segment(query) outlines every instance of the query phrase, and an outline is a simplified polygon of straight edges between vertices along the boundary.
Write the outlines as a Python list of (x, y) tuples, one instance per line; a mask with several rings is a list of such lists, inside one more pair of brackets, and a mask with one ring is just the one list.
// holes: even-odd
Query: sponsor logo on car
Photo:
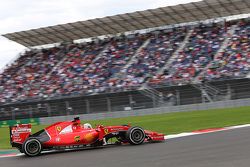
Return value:
[(80, 136), (75, 136), (74, 139), (76, 142), (80, 142)]
[(104, 129), (105, 134), (108, 134), (109, 132), (109, 130), (108, 129)]
[(62, 129), (61, 126), (56, 126), (56, 129), (59, 133)]

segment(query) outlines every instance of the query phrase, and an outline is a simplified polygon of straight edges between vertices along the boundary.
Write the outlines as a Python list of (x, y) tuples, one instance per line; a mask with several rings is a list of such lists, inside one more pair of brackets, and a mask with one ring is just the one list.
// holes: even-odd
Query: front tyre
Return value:
[(129, 143), (133, 145), (138, 145), (143, 143), (144, 141), (146, 136), (144, 130), (142, 128), (138, 127), (131, 127), (126, 133), (126, 137)]
[(34, 138), (31, 138), (27, 139), (23, 145), (22, 151), (26, 154), (26, 155), (31, 157), (36, 156), (40, 154), (42, 150), (42, 146), (40, 141), (38, 139)]

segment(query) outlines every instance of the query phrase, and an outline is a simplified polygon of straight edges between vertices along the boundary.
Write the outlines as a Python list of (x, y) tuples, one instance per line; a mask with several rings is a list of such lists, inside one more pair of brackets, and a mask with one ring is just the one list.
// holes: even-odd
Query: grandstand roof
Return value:
[(130, 13), (121, 14), (110, 16), (71, 23), (63, 24), (41, 28), (5, 34), (1, 36), (3, 36), (22, 45), (29, 47), (42, 45), (56, 43), (66, 41), (71, 41), (79, 39), (99, 36), (137, 30), (150, 28), (174, 24), (203, 20), (242, 14), (250, 13), (250, 0), (202, 0), (204, 1), (195, 2), (173, 6), (161, 7), (156, 9), (152, 9)]

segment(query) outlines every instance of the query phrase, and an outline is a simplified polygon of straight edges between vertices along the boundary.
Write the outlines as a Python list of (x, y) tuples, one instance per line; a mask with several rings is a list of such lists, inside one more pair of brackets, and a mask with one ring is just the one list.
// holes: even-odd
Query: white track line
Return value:
[(25, 155), (23, 153), (19, 153), (15, 155), (6, 155), (0, 156), (0, 158), (6, 158), (11, 157), (15, 157)]
[(250, 124), (244, 124), (246, 125), (241, 125), (233, 126), (222, 128), (220, 130), (220, 128), (212, 130), (210, 128), (210, 130), (206, 132), (206, 130), (204, 130), (200, 132), (196, 131), (192, 132), (186, 132), (178, 134), (168, 135), (164, 136), (164, 138), (165, 140), (177, 138), (189, 136), (196, 135), (204, 134), (208, 133), (212, 133), (222, 131), (224, 131), (236, 129), (247, 127), (250, 127)]

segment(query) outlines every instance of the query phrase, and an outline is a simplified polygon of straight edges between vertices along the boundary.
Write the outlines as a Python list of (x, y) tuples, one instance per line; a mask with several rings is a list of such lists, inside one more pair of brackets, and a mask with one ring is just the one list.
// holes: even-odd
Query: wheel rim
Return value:
[(27, 151), (31, 154), (37, 154), (35, 153), (39, 152), (40, 148), (39, 149), (39, 144), (36, 142), (31, 142), (27, 144)]
[(144, 133), (140, 130), (134, 130), (131, 135), (132, 138), (134, 142), (138, 143), (144, 140)]

